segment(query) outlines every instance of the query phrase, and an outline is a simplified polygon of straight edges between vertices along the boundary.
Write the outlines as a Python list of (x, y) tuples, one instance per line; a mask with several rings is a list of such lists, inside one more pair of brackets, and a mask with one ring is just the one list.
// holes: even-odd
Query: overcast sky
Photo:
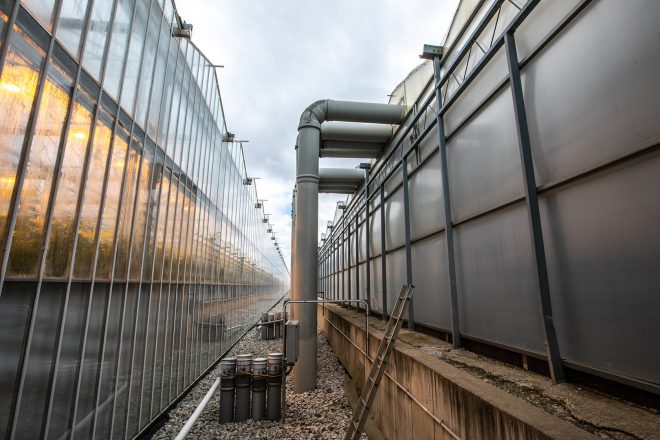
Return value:
[[(313, 101), (326, 98), (386, 103), (391, 92), (421, 61), (418, 57), (424, 43), (441, 44), (457, 6), (457, 0), (177, 0), (177, 9), (182, 18), (194, 26), (192, 40), (214, 63), (227, 66), (218, 70), (221, 93), (229, 132), (236, 133), (236, 138), (250, 140), (244, 145), (248, 174), (262, 178), (256, 182), (259, 197), (264, 199), (288, 265), (290, 261), (290, 213), (291, 193), (295, 179), (295, 141), (300, 113)], [(319, 202), (319, 224), (324, 225), (333, 217), (335, 204), (343, 196), (321, 195)], [(352, 166), (359, 161), (322, 159), (321, 166)]]

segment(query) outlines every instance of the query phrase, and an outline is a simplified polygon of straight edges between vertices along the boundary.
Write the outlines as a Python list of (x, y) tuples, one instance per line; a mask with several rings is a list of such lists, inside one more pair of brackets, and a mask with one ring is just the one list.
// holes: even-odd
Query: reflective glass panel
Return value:
[(69, 267), (78, 201), (80, 193), (83, 168), (91, 129), (91, 122), (95, 104), (95, 100), (79, 87), (76, 94), (76, 99), (68, 132), (64, 155), (60, 171), (60, 178), (56, 197), (54, 202), (53, 215), (49, 240), (46, 265), (46, 276), (59, 278), (67, 275), (67, 271)]
[(56, 160), (59, 149), (72, 90), (73, 78), (52, 60), (48, 68), (47, 75), (29, 155), (27, 170), (19, 201), (17, 219), (14, 231), (8, 273), (17, 276), (32, 276), (36, 275), (48, 205)]
[(131, 28), (131, 20), (135, 4), (135, 0), (118, 0), (112, 32), (108, 55), (108, 59), (106, 63), (104, 81), (104, 88), (113, 98), (118, 99), (122, 73), (126, 55), (126, 49), (128, 42), (129, 32)]
[(121, 105), (129, 114), (133, 114), (133, 105), (135, 98), (138, 77), (147, 25), (149, 10), (148, 1), (138, 1), (136, 5), (132, 26), (131, 36), (126, 60), (126, 64), (123, 82), (121, 98)]
[(119, 204), (127, 154), (129, 134), (125, 127), (121, 124), (117, 122), (117, 132), (114, 138), (114, 142), (102, 216), (99, 231), (98, 260), (96, 273), (96, 277), (102, 279), (107, 279), (110, 277), (114, 252), (114, 246), (115, 228), (118, 217)]
[(97, 225), (107, 161), (112, 134), (113, 118), (104, 110), (100, 110), (95, 126), (94, 136), (90, 161), (85, 186), (84, 200), (81, 208), (80, 221), (78, 232), (78, 242), (75, 256), (74, 277), (79, 278), (91, 278), (92, 265), (94, 260)]
[(56, 32), (56, 37), (75, 59), (79, 59), (82, 32), (84, 28), (86, 15), (88, 4), (88, 0), (63, 0), (58, 24)]
[(131, 242), (131, 227), (135, 197), (137, 190), (137, 186), (138, 172), (141, 159), (142, 149), (142, 141), (134, 136), (132, 136), (131, 145), (128, 161), (127, 174), (124, 185), (124, 193), (121, 205), (121, 217), (118, 239), (115, 272), (115, 279), (126, 279), (128, 264), (128, 255)]
[(53, 14), (54, 10), (55, 0), (22, 0), (22, 2), (27, 8), (30, 12), (40, 23), (46, 29), (50, 32), (52, 31), (53, 19)]
[(107, 37), (111, 19), (111, 15), (113, 7), (113, 1), (109, 0), (103, 1), (95, 1), (91, 13), (89, 31), (87, 35), (82, 60), (83, 65), (92, 76), (98, 81), (100, 77), (102, 61)]
[(130, 280), (139, 281), (141, 273), (141, 269), (147, 220), (151, 215), (152, 203), (150, 203), (152, 191), (157, 194), (157, 187), (152, 189), (152, 181), (151, 179), (154, 168), (154, 152), (152, 146), (148, 145), (144, 150), (141, 170), (138, 185), (136, 205), (134, 211), (134, 228), (131, 240), (131, 245)]
[[(157, 125), (160, 113), (168, 110), (166, 107), (168, 103), (170, 93), (169, 92), (171, 85), (167, 83), (165, 75), (166, 73), (166, 66), (169, 70), (176, 60), (169, 57), (168, 55), (177, 55), (169, 50), (172, 38), (170, 36), (170, 28), (162, 18), (161, 20), (160, 36), (156, 64), (153, 75), (152, 82), (159, 86), (153, 87), (151, 94), (146, 129), (147, 133), (152, 139), (157, 140)], [(163, 97), (163, 102), (160, 101)], [(172, 82), (170, 78), (169, 82)]]
[(137, 85), (138, 90), (135, 115), (135, 119), (141, 127), (145, 128), (146, 117), (147, 113), (150, 95), (152, 89), (154, 70), (154, 66), (158, 49), (162, 12), (156, 3), (152, 2), (146, 41), (144, 49), (142, 65), (140, 73), (140, 80)]

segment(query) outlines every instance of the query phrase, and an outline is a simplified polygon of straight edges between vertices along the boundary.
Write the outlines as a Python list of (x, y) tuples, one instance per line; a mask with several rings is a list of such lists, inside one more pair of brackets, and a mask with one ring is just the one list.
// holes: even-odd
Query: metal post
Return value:
[(505, 38), (510, 84), (512, 93), (522, 168), (523, 172), (526, 201), (533, 249), (541, 302), (541, 309), (543, 317), (549, 368), (553, 383), (563, 382), (565, 378), (556, 334), (553, 319), (550, 293), (538, 199), (531, 146), (520, 74), (520, 69), (513, 31), (506, 33)]
[(355, 258), (356, 272), (355, 276), (356, 286), (356, 294), (355, 298), (359, 300), (360, 293), (360, 289), (359, 260), (359, 209), (355, 208), (357, 212), (355, 218)]
[(366, 253), (366, 287), (365, 285), (367, 303), (371, 306), (371, 286), (370, 263), (370, 225), (369, 186), (369, 169), (365, 169), (365, 184), (365, 231)]
[(385, 200), (384, 195), (384, 184), (381, 182), (380, 191), (380, 210), (381, 232), (381, 270), (382, 292), (382, 302), (383, 312), (382, 314), (383, 320), (389, 320), (387, 304), (387, 277), (386, 254), (385, 215), (385, 208), (384, 204)]
[[(404, 156), (402, 160), (403, 195), (404, 213), (405, 250), (406, 260), (406, 284), (409, 286), (413, 285), (412, 262), (411, 239), (410, 212), (409, 194), (408, 173), (408, 165), (407, 156)], [(414, 329), (414, 314), (413, 299), (411, 296), (408, 306), (408, 329)]]
[[(444, 126), (444, 117), (438, 112), (436, 118), (436, 125), (438, 130), (439, 140), (439, 147), (441, 166), (444, 211), (446, 254), (447, 254), (449, 287), (451, 311), (452, 333), (452, 340), (453, 346), (457, 348), (461, 346), (461, 342), (459, 322), (459, 312), (458, 307), (454, 242), (451, 204), (448, 174), (448, 162), (447, 155), (446, 136)], [(433, 60), (434, 66), (434, 75), (436, 87), (435, 93), (436, 103), (438, 109), (442, 108), (442, 97), (439, 86), (440, 80), (440, 56), (435, 56)]]

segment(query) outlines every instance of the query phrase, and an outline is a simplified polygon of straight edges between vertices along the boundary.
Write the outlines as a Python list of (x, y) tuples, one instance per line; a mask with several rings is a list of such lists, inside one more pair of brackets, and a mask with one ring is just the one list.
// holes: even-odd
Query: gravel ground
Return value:
[[(192, 439), (342, 439), (347, 425), (352, 414), (352, 410), (345, 396), (342, 385), (345, 371), (328, 344), (324, 334), (319, 332), (317, 336), (318, 346), (318, 386), (315, 391), (301, 394), (292, 394), (292, 375), (287, 377), (287, 421), (284, 426), (278, 422), (267, 421), (221, 424), (217, 422), (219, 406), (219, 390), (197, 421), (187, 438)], [(215, 374), (209, 374), (196, 385), (191, 391), (169, 414), (169, 420), (153, 435), (152, 439), (173, 439), (180, 430), (215, 380)], [(262, 341), (258, 329), (252, 329), (234, 348), (230, 354), (250, 353), (264, 357), (268, 352), (278, 352), (282, 350), (282, 340)]]

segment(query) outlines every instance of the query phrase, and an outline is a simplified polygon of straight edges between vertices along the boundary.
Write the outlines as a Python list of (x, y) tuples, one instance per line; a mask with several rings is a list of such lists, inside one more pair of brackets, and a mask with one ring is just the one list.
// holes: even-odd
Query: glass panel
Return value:
[(151, 91), (150, 103), (146, 128), (147, 133), (152, 139), (157, 140), (157, 125), (159, 114), (166, 111), (166, 102), (161, 103), (161, 97), (164, 93), (168, 100), (171, 93), (168, 93), (170, 87), (165, 80), (165, 67), (173, 65), (175, 60), (169, 60), (168, 54), (176, 55), (169, 50), (171, 38), (170, 37), (170, 29), (164, 20), (161, 20), (160, 37), (155, 69), (151, 83), (158, 85)]
[[(172, 38), (170, 46), (174, 48), (170, 53), (170, 61), (172, 61), (168, 67), (168, 73), (166, 79), (166, 86), (169, 90), (165, 92), (165, 99), (167, 100), (160, 114), (158, 142), (160, 146), (166, 146), (166, 153), (170, 158), (173, 157), (174, 143), (174, 136), (177, 124), (177, 120), (179, 113), (179, 109), (182, 77), (181, 72), (181, 66), (183, 62), (177, 48), (176, 40)], [(175, 66), (180, 67), (174, 72)]]
[(59, 149), (71, 93), (73, 79), (57, 64), (51, 62), (49, 66), (30, 152), (24, 183), (21, 192), (8, 269), (8, 273), (12, 275), (34, 276), (37, 271), (37, 264), (42, 244), (42, 237), (56, 159)]
[(22, 2), (27, 8), (30, 12), (42, 25), (46, 29), (50, 32), (52, 31), (53, 19), (53, 15), (55, 0), (22, 0)]
[(115, 271), (115, 280), (122, 279), (126, 279), (128, 264), (128, 254), (131, 241), (130, 232), (133, 214), (134, 203), (137, 187), (138, 172), (142, 151), (142, 141), (133, 136), (131, 142), (131, 146), (129, 155), (126, 180), (124, 186), (124, 196), (122, 202), (120, 228), (119, 230)]
[[(146, 219), (145, 244), (142, 281), (151, 281), (154, 268), (154, 251), (156, 236), (157, 222), (161, 222), (160, 217), (165, 217), (165, 210), (158, 210), (161, 206), (160, 197), (161, 199), (161, 183), (164, 155), (160, 149), (158, 149), (152, 171), (152, 177), (148, 191), (149, 205), (148, 214)], [(160, 263), (159, 260), (156, 264)]]
[(106, 40), (108, 33), (113, 5), (113, 1), (106, 0), (104, 1), (95, 1), (91, 13), (91, 22), (86, 39), (84, 53), (82, 59), (83, 67), (98, 81), (100, 77), (101, 69)]
[(152, 190), (151, 185), (151, 179), (153, 171), (154, 153), (151, 146), (147, 146), (144, 150), (141, 170), (139, 179), (136, 206), (134, 212), (134, 224), (132, 236), (130, 240), (132, 250), (131, 254), (130, 271), (130, 279), (138, 282), (141, 274), (141, 269), (144, 246), (145, 231), (147, 223), (147, 218), (151, 215), (150, 210), (150, 195)]
[(119, 89), (124, 62), (126, 57), (129, 32), (131, 27), (131, 20), (135, 4), (135, 0), (118, 0), (111, 39), (105, 71), (104, 84), (104, 88), (113, 98), (117, 99), (119, 95)]
[(61, 277), (66, 276), (72, 249), (75, 215), (79, 197), (83, 167), (90, 134), (92, 115), (95, 104), (95, 100), (80, 88), (78, 88), (71, 121), (67, 137), (67, 142), (60, 171), (60, 179), (55, 200), (50, 236), (48, 246), (46, 266), (46, 277)]
[(157, 50), (162, 12), (159, 8), (156, 3), (152, 2), (151, 12), (149, 20), (149, 26), (144, 51), (142, 65), (140, 73), (140, 80), (137, 85), (138, 89), (136, 108), (135, 115), (135, 119), (141, 127), (145, 127), (145, 123), (151, 89), (152, 89), (154, 69), (154, 64)]
[(96, 278), (107, 279), (110, 277), (114, 252), (113, 241), (115, 234), (115, 227), (118, 216), (119, 203), (127, 153), (129, 135), (127, 130), (119, 122), (117, 125), (117, 133), (114, 138), (113, 150), (105, 197), (105, 202), (99, 230), (99, 239), (98, 260), (96, 274)]
[(170, 236), (165, 237), (166, 227), (171, 223), (171, 219), (174, 215), (176, 196), (174, 192), (171, 193), (170, 170), (166, 169), (161, 186), (160, 204), (158, 222), (156, 234), (156, 242), (153, 277), (154, 282), (160, 281), (162, 277), (163, 259), (166, 240), (170, 240)]
[(75, 59), (79, 58), (81, 40), (82, 32), (84, 28), (86, 13), (88, 4), (88, 0), (63, 0), (58, 24), (56, 32), (56, 37)]
[(133, 115), (133, 105), (135, 98), (138, 76), (146, 32), (149, 9), (147, 1), (139, 1), (137, 3), (133, 21), (130, 42), (126, 62), (121, 99), (121, 105), (129, 114)]
[(86, 313), (89, 291), (89, 287), (73, 282), (69, 294), (66, 315), (64, 319), (65, 324), (60, 352), (59, 366), (55, 386), (48, 438), (63, 438), (67, 436), (69, 423), (72, 416), (72, 405), (75, 394), (74, 389), (76, 385), (77, 372), (80, 367), (80, 354), (81, 344), (84, 332), (84, 320)]
[(50, 372), (55, 358), (55, 346), (60, 318), (59, 313), (53, 313), (54, 310), (59, 311), (63, 304), (65, 285), (48, 286), (48, 295), (40, 295), (40, 300), (35, 310), (37, 323), (34, 327), (33, 340), (29, 352), (25, 374), (24, 386), (21, 397), (21, 404), (19, 409), (17, 430), (14, 438), (21, 439), (34, 439), (41, 438), (41, 426), (45, 413)]
[(77, 248), (75, 256), (74, 274), (75, 278), (90, 278), (94, 258), (98, 216), (100, 207), (103, 185), (112, 133), (113, 119), (107, 112), (100, 110), (96, 123), (91, 157), (86, 182), (86, 186), (83, 204), (81, 209)]

